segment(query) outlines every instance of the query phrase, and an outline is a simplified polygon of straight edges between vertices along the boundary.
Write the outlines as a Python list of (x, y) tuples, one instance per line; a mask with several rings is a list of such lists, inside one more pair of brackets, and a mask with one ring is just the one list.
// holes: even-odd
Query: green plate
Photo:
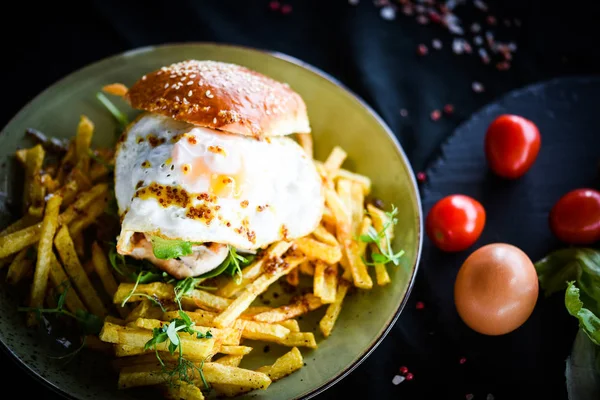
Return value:
[[(81, 114), (87, 115), (97, 125), (93, 146), (107, 146), (114, 142), (116, 125), (110, 114), (98, 103), (95, 94), (105, 84), (119, 82), (130, 85), (143, 74), (168, 64), (186, 59), (207, 59), (241, 64), (289, 84), (305, 99), (314, 135), (316, 158), (323, 160), (335, 145), (339, 145), (350, 154), (344, 167), (372, 177), (374, 196), (398, 207), (399, 211), (394, 248), (407, 251), (399, 267), (388, 267), (393, 283), (367, 291), (354, 291), (346, 300), (332, 335), (326, 341), (315, 327), (324, 311), (324, 307), (301, 321), (303, 330), (314, 330), (319, 346), (317, 350), (301, 349), (307, 366), (290, 376), (273, 384), (265, 391), (257, 391), (247, 396), (259, 399), (287, 399), (312, 397), (342, 379), (372, 352), (392, 327), (407, 300), (416, 273), (422, 242), (422, 211), (413, 172), (405, 155), (389, 128), (365, 103), (323, 72), (287, 56), (244, 48), (213, 44), (183, 44), (142, 48), (106, 59), (77, 71), (49, 88), (31, 102), (2, 130), (0, 154), (0, 189), (7, 195), (0, 198), (3, 226), (16, 217), (8, 213), (7, 202), (18, 203), (21, 196), (19, 184), (22, 173), (13, 158), (14, 151), (21, 146), (30, 145), (24, 136), (25, 129), (31, 127), (55, 137), (72, 137)], [(16, 311), (24, 289), (5, 287), (4, 278), (0, 281), (0, 339), (18, 362), (50, 387), (69, 398), (85, 399), (160, 398), (158, 392), (149, 389), (117, 391), (117, 377), (104, 356), (90, 352), (83, 352), (69, 363), (49, 357), (50, 351), (39, 333), (25, 328), (23, 316)], [(249, 355), (245, 365), (251, 367), (268, 364), (285, 350), (273, 347), (268, 353), (263, 350), (264, 342)], [(137, 113), (121, 103), (116, 103), (132, 117)]]

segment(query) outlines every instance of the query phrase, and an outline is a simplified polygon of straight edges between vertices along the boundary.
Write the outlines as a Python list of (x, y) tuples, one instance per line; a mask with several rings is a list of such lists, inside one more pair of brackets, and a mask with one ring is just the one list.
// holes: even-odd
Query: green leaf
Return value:
[(374, 243), (378, 240), (376, 239), (367, 234), (363, 234), (359, 236), (359, 240), (365, 243)]
[(580, 299), (580, 291), (575, 285), (573, 281), (568, 283), (568, 285), (565, 294), (565, 305), (569, 313), (574, 317), (578, 318), (580, 327), (588, 336), (593, 343), (600, 346), (600, 318), (588, 309), (584, 308), (584, 304)]
[(213, 338), (213, 336), (211, 332), (210, 331), (210, 330), (206, 332), (205, 337), (206, 338), (211, 339), (209, 338)]
[(86, 334), (98, 335), (102, 328), (104, 323), (103, 319), (99, 317), (84, 310), (77, 309), (75, 314), (80, 325)]
[(97, 99), (102, 103), (119, 123), (123, 129), (130, 123), (126, 115), (119, 110), (103, 93), (99, 92), (96, 95)]
[(151, 241), (153, 249), (154, 256), (159, 259), (163, 259), (163, 260), (176, 258), (189, 255), (193, 253), (192, 246), (192, 242), (180, 240), (172, 240), (164, 239), (160, 237), (156, 236), (152, 236)]
[(372, 256), (373, 261), (376, 263), (382, 263), (384, 264), (390, 261), (389, 260), (385, 255), (377, 253), (373, 253)]
[(68, 288), (68, 286), (63, 289), (63, 290), (60, 294), (57, 300), (57, 309), (62, 310), (64, 306), (66, 299)]
[(191, 327), (193, 325), (193, 321), (191, 319), (188, 314), (181, 310), (179, 310), (179, 314), (181, 318), (184, 322), (187, 328)]

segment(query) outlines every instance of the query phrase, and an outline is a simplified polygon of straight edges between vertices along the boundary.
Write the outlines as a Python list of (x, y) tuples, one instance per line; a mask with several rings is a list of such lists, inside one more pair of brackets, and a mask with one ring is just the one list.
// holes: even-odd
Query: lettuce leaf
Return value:
[(192, 247), (195, 243), (187, 241), (179, 240), (174, 240), (164, 239), (160, 237), (156, 236), (152, 236), (151, 241), (155, 258), (166, 260), (190, 255), (193, 252)]
[(565, 294), (565, 305), (569, 313), (574, 317), (578, 318), (580, 327), (587, 335), (594, 344), (600, 346), (600, 318), (587, 308), (584, 308), (584, 304), (580, 299), (580, 290), (576, 287), (574, 282), (572, 281), (567, 283), (568, 284)]

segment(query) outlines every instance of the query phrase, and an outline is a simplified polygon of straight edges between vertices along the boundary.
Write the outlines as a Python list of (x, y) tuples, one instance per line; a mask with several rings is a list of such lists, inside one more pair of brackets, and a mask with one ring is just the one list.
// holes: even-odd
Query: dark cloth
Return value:
[[(269, 1), (230, 0), (210, 1), (161, 1), (127, 2), (114, 0), (76, 1), (69, 5), (59, 2), (13, 2), (11, 12), (3, 15), (14, 23), (1, 24), (3, 47), (3, 97), (0, 122), (5, 125), (18, 110), (44, 88), (77, 69), (107, 56), (137, 47), (172, 42), (216, 42), (236, 44), (285, 53), (309, 63), (337, 78), (373, 106), (397, 135), (416, 171), (422, 170), (437, 157), (441, 144), (461, 122), (478, 109), (504, 93), (527, 84), (569, 74), (595, 74), (600, 72), (600, 59), (596, 42), (598, 13), (592, 9), (594, 1), (555, 2), (514, 0), (490, 3), (490, 9), (500, 22), (506, 17), (521, 19), (522, 26), (510, 36), (519, 45), (510, 70), (501, 72), (492, 65), (483, 65), (476, 56), (456, 55), (451, 52), (450, 34), (439, 26), (418, 24), (415, 19), (398, 13), (394, 21), (381, 19), (380, 11), (371, 1), (361, 0), (357, 7), (342, 0), (288, 0), (293, 12), (287, 15), (269, 10)], [(429, 398), (462, 399), (469, 393), (482, 400), (490, 393), (497, 399), (565, 399), (564, 362), (548, 361), (563, 356), (573, 338), (568, 335), (556, 335), (561, 341), (536, 359), (524, 358), (530, 343), (507, 341), (506, 348), (490, 350), (491, 358), (485, 351), (471, 352), (468, 337), (461, 338), (443, 330), (439, 316), (452, 310), (452, 284), (448, 282), (445, 296), (447, 303), (430, 306), (426, 281), (421, 272), (407, 307), (388, 336), (372, 355), (348, 377), (318, 398), (390, 398), (419, 399)], [(26, 397), (59, 398), (18, 368), (5, 368), (14, 362), (4, 353), (0, 353), (4, 381), (25, 389)], [(390, 382), (402, 364), (408, 366), (415, 379), (395, 386)], [(454, 104), (455, 113), (434, 123), (430, 113), (448, 103)], [(416, 53), (419, 43), (429, 46), (429, 55), (420, 58)], [(577, 321), (562, 318), (571, 326), (555, 328), (575, 332)], [(440, 52), (432, 48), (431, 40), (441, 38), (444, 47)], [(486, 91), (476, 94), (472, 89), (473, 81), (481, 82)], [(416, 301), (424, 302), (424, 310), (415, 309)], [(474, 19), (474, 11), (464, 16), (466, 22)], [(553, 332), (539, 332), (547, 338), (555, 336)], [(408, 116), (401, 116), (400, 109), (407, 109)], [(556, 301), (556, 310), (561, 310), (561, 303)]]

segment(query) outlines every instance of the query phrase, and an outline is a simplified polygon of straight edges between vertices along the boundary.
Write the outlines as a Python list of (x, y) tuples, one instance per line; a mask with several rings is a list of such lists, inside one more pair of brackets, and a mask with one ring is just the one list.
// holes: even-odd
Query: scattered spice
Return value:
[[(418, 172), (416, 176), (418, 182), (422, 183), (426, 181), (427, 178), (426, 173), (421, 171), (422, 172)], [(423, 304), (421, 302), (417, 302), (417, 308), (419, 307), (419, 303)]]
[(416, 304), (416, 308), (417, 310), (421, 310), (425, 308), (425, 306), (423, 302), (419, 301)]
[(428, 47), (423, 44), (419, 44), (417, 48), (417, 54), (420, 56), (424, 56), (428, 54)]
[(444, 113), (448, 115), (452, 115), (454, 112), (454, 106), (451, 104), (446, 104), (443, 108)]
[(408, 368), (406, 366), (402, 366), (399, 368), (399, 372), (404, 375), (405, 374), (408, 372)]
[(409, 372), (409, 373), (406, 374), (405, 377), (407, 381), (410, 381), (414, 379), (414, 375), (413, 374)]
[(285, 15), (290, 14), (292, 11), (292, 6), (288, 4), (286, 4), (281, 7), (281, 13)]
[(436, 109), (432, 111), (430, 115), (431, 120), (436, 121), (438, 121), (441, 117), (441, 112), (438, 110)]
[(459, 359), (459, 363), (461, 364), (465, 364), (466, 362), (466, 357), (462, 357)]

